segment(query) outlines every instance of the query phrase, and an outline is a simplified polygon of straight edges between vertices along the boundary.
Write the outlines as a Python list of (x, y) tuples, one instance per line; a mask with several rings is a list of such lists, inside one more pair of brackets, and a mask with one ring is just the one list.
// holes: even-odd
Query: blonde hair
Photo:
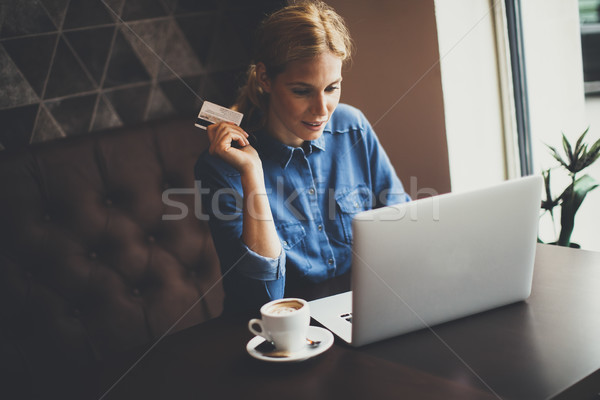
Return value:
[(350, 59), (352, 50), (352, 43), (349, 32), (342, 17), (335, 12), (330, 6), (320, 1), (301, 1), (283, 8), (269, 15), (259, 26), (256, 33), (253, 54), (253, 61), (247, 72), (247, 82), (241, 89), (233, 108), (245, 114), (243, 127), (250, 132), (259, 129), (266, 123), (265, 118), (268, 107), (268, 95), (262, 89), (259, 84), (256, 71), (256, 63), (261, 62), (265, 65), (268, 77), (273, 79), (280, 73), (284, 71), (289, 62), (315, 57), (326, 52), (330, 52), (341, 59), (343, 63)]

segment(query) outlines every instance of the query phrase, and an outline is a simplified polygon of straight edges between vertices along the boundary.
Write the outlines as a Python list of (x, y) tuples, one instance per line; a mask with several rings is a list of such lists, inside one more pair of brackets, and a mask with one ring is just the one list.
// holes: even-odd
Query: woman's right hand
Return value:
[[(240, 127), (234, 124), (227, 122), (221, 122), (221, 123), (209, 125), (207, 129), (210, 144), (209, 153), (218, 156), (238, 170), (242, 174), (248, 173), (258, 169), (262, 170), (262, 164), (257, 152), (250, 144), (248, 140), (249, 135)], [(238, 145), (234, 147), (234, 142)]]

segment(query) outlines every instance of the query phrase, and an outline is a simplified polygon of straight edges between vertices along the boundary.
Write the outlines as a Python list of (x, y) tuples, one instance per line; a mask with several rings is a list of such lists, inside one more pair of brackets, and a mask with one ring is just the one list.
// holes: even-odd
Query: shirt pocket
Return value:
[(279, 225), (277, 229), (281, 242), (282, 247), (286, 250), (290, 250), (303, 242), (303, 241), (306, 236), (306, 232), (302, 224), (298, 222), (299, 223), (291, 223)]
[(336, 195), (336, 201), (339, 213), (339, 221), (343, 231), (344, 239), (348, 244), (352, 244), (352, 221), (354, 216), (358, 213), (372, 208), (372, 192), (363, 184), (361, 184), (352, 189), (345, 190), (337, 194)]
[(301, 275), (306, 275), (311, 268), (307, 256), (307, 242), (306, 244), (307, 235), (306, 231), (300, 222), (294, 222), (290, 223), (282, 224), (276, 227), (281, 243), (283, 249), (286, 255), (286, 271), (294, 270), (292, 271)]

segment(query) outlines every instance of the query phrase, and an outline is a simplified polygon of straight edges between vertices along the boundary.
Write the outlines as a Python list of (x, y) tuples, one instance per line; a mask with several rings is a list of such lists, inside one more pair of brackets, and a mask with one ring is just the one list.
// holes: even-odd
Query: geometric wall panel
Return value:
[[(169, 79), (175, 76), (179, 76), (183, 77), (201, 73), (203, 67), (191, 45), (186, 38), (176, 21), (171, 20), (167, 40), (168, 45), (165, 50), (162, 56), (162, 60), (158, 75), (158, 79)], [(203, 40), (201, 37), (196, 40)]]
[(101, 81), (113, 38), (115, 29), (112, 25), (108, 27), (104, 27), (79, 30), (64, 33), (64, 36), (74, 51), (74, 53), (81, 61), (84, 67), (91, 75), (97, 86)]
[(160, 67), (163, 61), (166, 47), (167, 48), (169, 31), (171, 27), (171, 21), (164, 19), (163, 20), (143, 21), (135, 21), (130, 23), (121, 30), (124, 36), (152, 79), (156, 79)]
[(145, 114), (150, 94), (150, 84), (145, 84), (145, 85), (122, 89), (111, 90), (104, 93), (106, 97), (112, 105), (119, 117), (125, 125), (132, 125), (143, 121)]
[(55, 120), (59, 123), (62, 129), (67, 136), (73, 135), (88, 131), (94, 109), (97, 96), (96, 94), (82, 96), (70, 97), (60, 100), (53, 100), (44, 103), (46, 107)]
[(68, 9), (63, 26), (64, 29), (95, 26), (96, 25), (109, 24), (114, 22), (114, 18), (109, 10), (107, 10), (102, 1), (78, 1), (70, 0)]
[(161, 87), (155, 86), (152, 90), (147, 108), (147, 116), (152, 116), (152, 119), (157, 118), (165, 117), (174, 114), (174, 109), (171, 103), (160, 88)]
[(92, 124), (92, 129), (93, 131), (123, 126), (123, 122), (119, 117), (111, 103), (106, 99), (104, 95), (100, 95), (98, 101), (96, 110)]
[(51, 70), (47, 82), (46, 90), (44, 98), (54, 98), (84, 92), (91, 91), (95, 86), (91, 79), (91, 76), (85, 70), (83, 65), (73, 52), (71, 47), (66, 41), (64, 37), (61, 37), (57, 46)]
[(228, 106), (234, 101), (239, 85), (245, 80), (245, 71), (250, 60), (250, 40), (258, 23), (264, 15), (287, 3), (282, 0), (227, 0), (0, 0), (0, 150), (20, 148), (31, 144), (118, 126), (128, 125), (175, 115), (195, 117), (204, 99)]
[(40, 2), (36, 0), (23, 1), (13, 0), (2, 1), (2, 10), (4, 16), (0, 30), (0, 37), (5, 38), (44, 33), (54, 31), (56, 27)]
[(150, 82), (150, 77), (121, 31), (117, 29), (116, 36), (108, 65), (108, 68), (104, 85), (106, 87), (113, 87), (123, 85), (129, 83), (146, 82)]
[(61, 138), (66, 136), (58, 124), (48, 111), (43, 104), (40, 106), (39, 113), (35, 125), (31, 140), (31, 143), (35, 143), (47, 141)]
[(203, 92), (204, 81), (205, 79), (204, 75), (199, 75), (182, 78), (182, 79), (175, 78), (170, 80), (160, 82), (160, 88), (170, 102), (176, 109), (181, 110), (188, 115), (192, 115), (197, 114), (201, 105), (202, 99), (208, 99), (216, 102), (215, 99), (206, 97)]
[(56, 34), (33, 36), (2, 41), (4, 47), (11, 58), (29, 84), (35, 91), (40, 98), (42, 96), (43, 90), (47, 77), (47, 73), (57, 38)]
[(53, 21), (56, 27), (62, 27), (64, 20), (67, 10), (68, 3), (72, 0), (40, 0), (49, 16)]
[(35, 92), (24, 78), (10, 56), (6, 51), (4, 47), (0, 45), (0, 81), (2, 85), (2, 94), (0, 97), (0, 109), (35, 103), (39, 100)]
[(166, 15), (166, 10), (159, 0), (128, 0), (125, 4), (120, 17), (125, 21), (130, 21), (160, 17)]

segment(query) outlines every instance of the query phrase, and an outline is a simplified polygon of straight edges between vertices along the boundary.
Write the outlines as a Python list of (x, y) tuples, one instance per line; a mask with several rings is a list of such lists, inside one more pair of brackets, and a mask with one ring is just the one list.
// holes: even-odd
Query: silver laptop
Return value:
[(461, 193), (452, 193), (360, 213), (353, 220), (353, 232), (352, 291), (310, 302), (311, 316), (342, 339), (354, 346), (359, 346), (467, 316), (528, 298), (531, 290), (542, 185), (542, 177), (533, 176), (509, 181), (487, 188)]

